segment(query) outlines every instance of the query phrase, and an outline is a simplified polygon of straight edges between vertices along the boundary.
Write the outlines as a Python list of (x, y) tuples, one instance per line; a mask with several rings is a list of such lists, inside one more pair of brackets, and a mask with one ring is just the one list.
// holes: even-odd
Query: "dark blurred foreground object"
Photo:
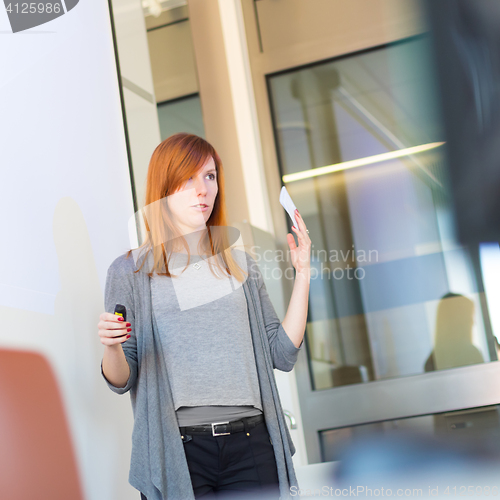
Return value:
[(500, 14), (500, 2), (493, 0), (425, 0), (434, 46), (447, 146), (446, 147), (452, 192), (455, 208), (459, 241), (464, 244), (499, 241), (500, 237)]
[(68, 426), (57, 382), (47, 360), (39, 353), (0, 349), (0, 498), (7, 500), (83, 500), (82, 492)]

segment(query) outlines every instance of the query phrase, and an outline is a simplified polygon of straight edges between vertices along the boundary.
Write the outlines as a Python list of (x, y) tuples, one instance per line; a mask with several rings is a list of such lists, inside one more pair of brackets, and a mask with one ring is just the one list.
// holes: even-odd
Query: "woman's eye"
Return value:
[(212, 180), (215, 180), (215, 174), (210, 174), (208, 175), (212, 176)]

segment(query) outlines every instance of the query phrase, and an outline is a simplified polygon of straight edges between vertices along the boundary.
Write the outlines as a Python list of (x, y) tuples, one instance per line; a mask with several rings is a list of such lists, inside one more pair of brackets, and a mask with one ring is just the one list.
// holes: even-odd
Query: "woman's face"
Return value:
[[(217, 173), (215, 163), (211, 156), (201, 169), (173, 194), (168, 196), (168, 206), (174, 218), (174, 221), (182, 234), (186, 234), (206, 228), (206, 223), (212, 212), (218, 190)], [(198, 205), (204, 205), (202, 208)]]

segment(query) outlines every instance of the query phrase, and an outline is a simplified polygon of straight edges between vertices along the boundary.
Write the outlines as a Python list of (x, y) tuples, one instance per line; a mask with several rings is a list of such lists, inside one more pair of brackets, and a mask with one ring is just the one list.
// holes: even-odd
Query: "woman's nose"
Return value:
[(200, 180), (196, 179), (195, 182), (196, 195), (202, 194), (206, 194), (207, 190), (206, 184), (205, 183), (203, 179)]

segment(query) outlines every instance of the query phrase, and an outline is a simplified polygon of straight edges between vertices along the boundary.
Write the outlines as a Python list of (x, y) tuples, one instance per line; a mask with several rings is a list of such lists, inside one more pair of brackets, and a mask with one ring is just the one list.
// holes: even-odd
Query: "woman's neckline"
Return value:
[[(172, 253), (181, 254), (187, 255), (187, 252), (177, 252), (173, 251)], [(195, 253), (191, 252), (190, 255), (201, 255), (196, 253)], [(202, 254), (205, 255), (207, 254)]]
[[(209, 256), (206, 254), (197, 254), (191, 253), (190, 256), (193, 257), (207, 258)], [(189, 255), (185, 252), (172, 252), (172, 255), (177, 256), (185, 256)]]

